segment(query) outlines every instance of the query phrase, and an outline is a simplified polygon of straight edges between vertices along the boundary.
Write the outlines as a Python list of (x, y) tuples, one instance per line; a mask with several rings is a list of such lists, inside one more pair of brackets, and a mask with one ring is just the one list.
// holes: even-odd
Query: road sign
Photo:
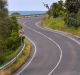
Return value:
[(24, 37), (24, 31), (25, 30), (21, 29), (19, 31), (19, 37)]

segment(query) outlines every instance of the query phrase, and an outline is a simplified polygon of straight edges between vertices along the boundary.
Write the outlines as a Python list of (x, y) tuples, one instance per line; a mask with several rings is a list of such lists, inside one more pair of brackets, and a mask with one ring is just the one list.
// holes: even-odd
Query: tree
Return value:
[(64, 6), (63, 8), (64, 4), (62, 0), (61, 0), (59, 1), (58, 2), (58, 10), (64, 10)]
[(18, 25), (17, 20), (15, 16), (9, 17), (8, 15), (8, 11), (6, 7), (7, 4), (5, 0), (0, 0), (0, 64), (3, 64), (7, 58), (5, 57), (8, 55), (6, 55), (9, 51), (10, 50), (14, 50), (20, 46), (20, 39), (18, 33), (19, 27), (19, 23)]
[(64, 4), (62, 0), (61, 0), (59, 1), (58, 2), (58, 6), (57, 10), (58, 8), (58, 13), (59, 15), (63, 15), (64, 13)]
[(80, 8), (79, 0), (66, 0), (65, 6), (66, 8), (67, 15), (65, 19), (65, 21), (67, 24), (67, 26), (71, 26), (72, 28), (72, 26), (77, 29), (80, 25), (79, 21), (76, 16), (77, 16), (77, 14)]
[(13, 16), (17, 17), (21, 16), (21, 14), (17, 12), (15, 12), (10, 15)]
[(0, 0), (0, 63), (2, 64), (5, 60), (5, 55), (7, 47), (5, 43), (6, 38), (8, 38), (10, 36), (11, 32), (10, 28), (11, 28), (10, 22), (10, 18), (8, 16), (8, 11), (6, 7), (7, 4), (5, 0)]
[(57, 7), (58, 9), (58, 4), (57, 3), (53, 3), (51, 7), (51, 11), (53, 11), (53, 13), (52, 13), (54, 18), (56, 18), (58, 15), (58, 11)]
[(4, 17), (8, 16), (8, 12), (7, 7), (6, 9), (7, 4), (6, 0), (0, 0), (0, 18), (6, 18)]
[(49, 15), (54, 17), (55, 18), (59, 16), (62, 16), (64, 12), (64, 4), (62, 0), (61, 0), (57, 2), (52, 4), (48, 12), (47, 12)]
[[(5, 0), (0, 0), (0, 38), (3, 38), (4, 41), (4, 38), (6, 38), (7, 36), (9, 36), (10, 32), (12, 32), (10, 31), (10, 19), (8, 18), (8, 11), (6, 7), (7, 4)], [(2, 40), (2, 39), (1, 40)]]
[(66, 0), (66, 1), (65, 5), (68, 13), (77, 13), (79, 9), (79, 0)]

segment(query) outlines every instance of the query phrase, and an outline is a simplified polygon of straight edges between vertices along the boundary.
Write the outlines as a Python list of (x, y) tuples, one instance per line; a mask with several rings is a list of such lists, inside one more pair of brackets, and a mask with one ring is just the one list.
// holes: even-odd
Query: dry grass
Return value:
[(10, 67), (5, 70), (1, 71), (3, 70), (0, 71), (0, 75), (12, 75), (12, 73), (18, 70), (25, 62), (28, 58), (30, 54), (30, 44), (27, 40), (25, 43), (26, 45), (24, 50), (21, 56), (18, 58), (16, 60)]

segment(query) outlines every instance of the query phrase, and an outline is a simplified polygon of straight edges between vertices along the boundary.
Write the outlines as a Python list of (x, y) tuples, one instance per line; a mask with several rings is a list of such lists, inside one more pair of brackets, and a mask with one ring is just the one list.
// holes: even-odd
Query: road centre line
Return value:
[(25, 27), (30, 29), (34, 31), (34, 32), (38, 32), (37, 33), (42, 35), (47, 38), (47, 39), (51, 41), (56, 45), (57, 45), (58, 49), (59, 47), (60, 53), (60, 57), (58, 62), (56, 66), (55, 66), (53, 70), (52, 69), (48, 75), (51, 75), (55, 70), (55, 68), (56, 70), (59, 65), (61, 61), (62, 57), (62, 50), (58, 43), (53, 40), (47, 36), (40, 32), (35, 30), (35, 29), (29, 27), (25, 25), (26, 22), (24, 22), (24, 24)]

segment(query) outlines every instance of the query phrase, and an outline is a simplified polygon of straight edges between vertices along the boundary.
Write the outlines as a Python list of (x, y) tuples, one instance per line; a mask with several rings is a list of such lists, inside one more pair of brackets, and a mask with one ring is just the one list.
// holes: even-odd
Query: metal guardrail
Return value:
[(0, 70), (3, 70), (7, 68), (15, 62), (17, 58), (21, 55), (25, 47), (25, 44), (24, 44), (21, 50), (16, 56), (17, 57), (15, 57), (10, 61), (1, 67), (0, 66)]

